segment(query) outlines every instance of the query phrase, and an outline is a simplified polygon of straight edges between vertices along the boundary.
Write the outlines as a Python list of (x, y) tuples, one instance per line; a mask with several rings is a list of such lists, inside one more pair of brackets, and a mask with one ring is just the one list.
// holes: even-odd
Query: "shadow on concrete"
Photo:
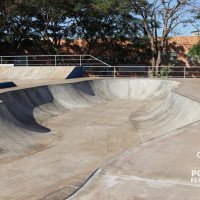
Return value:
[(83, 70), (82, 66), (78, 67), (75, 67), (72, 71), (66, 78), (67, 79), (77, 78), (81, 78), (83, 75)]
[(0, 83), (0, 89), (11, 88), (12, 87), (16, 87), (17, 85), (15, 83), (11, 82), (2, 82), (4, 83)]
[(34, 109), (39, 106), (43, 104), (50, 103), (53, 101), (53, 97), (50, 92), (47, 86), (40, 86), (42, 87), (32, 88), (26, 89), (13, 91), (2, 93), (0, 94), (0, 98), (3, 102), (3, 103), (9, 112), (14, 118), (15, 119), (13, 123), (17, 124), (16, 125), (31, 131), (33, 131), (41, 133), (45, 133), (50, 132), (50, 129), (44, 127), (38, 124), (35, 119), (33, 113)]

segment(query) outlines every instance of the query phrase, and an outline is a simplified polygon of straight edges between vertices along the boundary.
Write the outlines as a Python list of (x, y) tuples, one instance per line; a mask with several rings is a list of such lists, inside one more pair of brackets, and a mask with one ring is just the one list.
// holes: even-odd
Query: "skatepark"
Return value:
[(72, 70), (72, 68), (55, 67), (57, 71), (44, 67), (42, 73), (38, 73), (37, 68), (29, 68), (31, 72), (25, 67), (19, 69), (1, 67), (0, 72), (1, 82), (12, 81), (17, 87), (5, 88), (0, 90), (0, 142), (0, 186), (1, 190), (0, 199), (8, 200), (13, 199), (41, 199), (45, 200), (54, 199), (92, 200), (96, 199), (103, 200), (199, 200), (199, 192), (198, 183), (192, 180), (191, 170), (199, 170), (200, 159), (196, 156), (200, 149), (200, 98), (199, 79), (113, 78), (90, 78), (64, 79)]

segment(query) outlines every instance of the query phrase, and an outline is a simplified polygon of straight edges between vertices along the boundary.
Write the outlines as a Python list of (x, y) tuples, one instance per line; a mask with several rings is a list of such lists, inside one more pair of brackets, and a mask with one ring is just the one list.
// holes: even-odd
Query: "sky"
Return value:
[[(191, 33), (192, 31), (196, 31), (197, 30), (192, 24), (189, 24), (185, 25), (180, 25), (176, 28), (176, 32), (178, 33), (171, 33), (172, 36), (189, 36), (193, 35)], [(193, 24), (197, 27), (198, 27), (198, 24)], [(200, 31), (200, 27), (199, 25), (199, 29)], [(200, 26), (200, 21), (199, 24)]]
[[(195, 24), (193, 21), (193, 26), (191, 23), (181, 24), (176, 27), (169, 35), (170, 36), (190, 36), (192, 35), (191, 32), (194, 31), (200, 30), (200, 19), (198, 20), (196, 20)], [(186, 21), (190, 20), (194, 20), (194, 16), (197, 14), (189, 12), (184, 12), (181, 17), (183, 17), (180, 19)], [(200, 0), (194, 0), (195, 3), (190, 6), (184, 7), (186, 9), (191, 9), (191, 8), (196, 10), (196, 9), (200, 10)], [(178, 0), (172, 0), (170, 4), (171, 9), (172, 8), (176, 5)], [(159, 36), (163, 35), (162, 34), (162, 27), (160, 31), (158, 31)], [(149, 2), (155, 2), (155, 0), (149, 0)], [(160, 1), (155, 5), (160, 5)], [(164, 6), (160, 7), (162, 9), (163, 7)], [(167, 0), (166, 2), (168, 2)], [(164, 12), (164, 9), (163, 10)]]
[[(199, 20), (195, 23), (193, 23), (193, 26), (191, 23), (183, 24), (178, 25), (175, 29), (175, 30), (170, 33), (169, 36), (190, 36), (193, 34), (190, 32), (200, 30), (200, 20)], [(158, 30), (158, 35), (161, 36), (162, 34), (163, 29), (161, 28), (162, 29)]]

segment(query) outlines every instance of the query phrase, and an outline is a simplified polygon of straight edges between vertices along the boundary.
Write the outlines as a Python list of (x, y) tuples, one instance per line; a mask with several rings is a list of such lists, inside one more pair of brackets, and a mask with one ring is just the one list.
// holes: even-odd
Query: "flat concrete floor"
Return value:
[[(45, 199), (64, 199), (80, 188), (80, 190), (70, 197), (70, 199), (95, 200), (183, 200), (200, 200), (200, 187), (194, 187), (199, 185), (191, 182), (191, 170), (200, 170), (200, 159), (196, 155), (200, 150), (200, 124), (198, 120), (190, 124), (156, 137), (153, 135), (146, 140), (142, 140), (141, 135), (131, 119), (132, 113), (147, 113), (155, 109), (158, 105), (162, 104), (163, 100), (150, 100), (142, 101), (120, 100), (113, 100), (102, 104), (93, 106), (92, 108), (86, 108), (71, 110), (45, 121), (43, 125), (51, 129), (51, 135), (55, 134), (57, 138), (56, 142), (49, 148), (39, 152), (5, 162), (0, 163), (0, 199), (6, 200), (15, 199)], [(180, 84), (174, 91), (190, 98), (200, 101), (200, 79), (176, 79)], [(28, 87), (51, 83), (44, 81), (34, 83), (17, 81), (20, 88)], [(57, 81), (57, 83), (66, 83), (72, 81)], [(2, 90), (3, 92), (12, 90), (11, 88), (6, 90)], [(85, 183), (88, 177), (91, 178)], [(55, 80), (52, 84), (56, 84)], [(91, 176), (94, 171), (96, 173)]]

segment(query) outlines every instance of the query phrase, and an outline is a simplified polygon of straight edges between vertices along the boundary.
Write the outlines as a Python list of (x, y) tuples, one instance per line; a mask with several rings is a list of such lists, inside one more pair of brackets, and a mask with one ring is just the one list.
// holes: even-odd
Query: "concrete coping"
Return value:
[(0, 64), (0, 67), (14, 67), (14, 64)]

